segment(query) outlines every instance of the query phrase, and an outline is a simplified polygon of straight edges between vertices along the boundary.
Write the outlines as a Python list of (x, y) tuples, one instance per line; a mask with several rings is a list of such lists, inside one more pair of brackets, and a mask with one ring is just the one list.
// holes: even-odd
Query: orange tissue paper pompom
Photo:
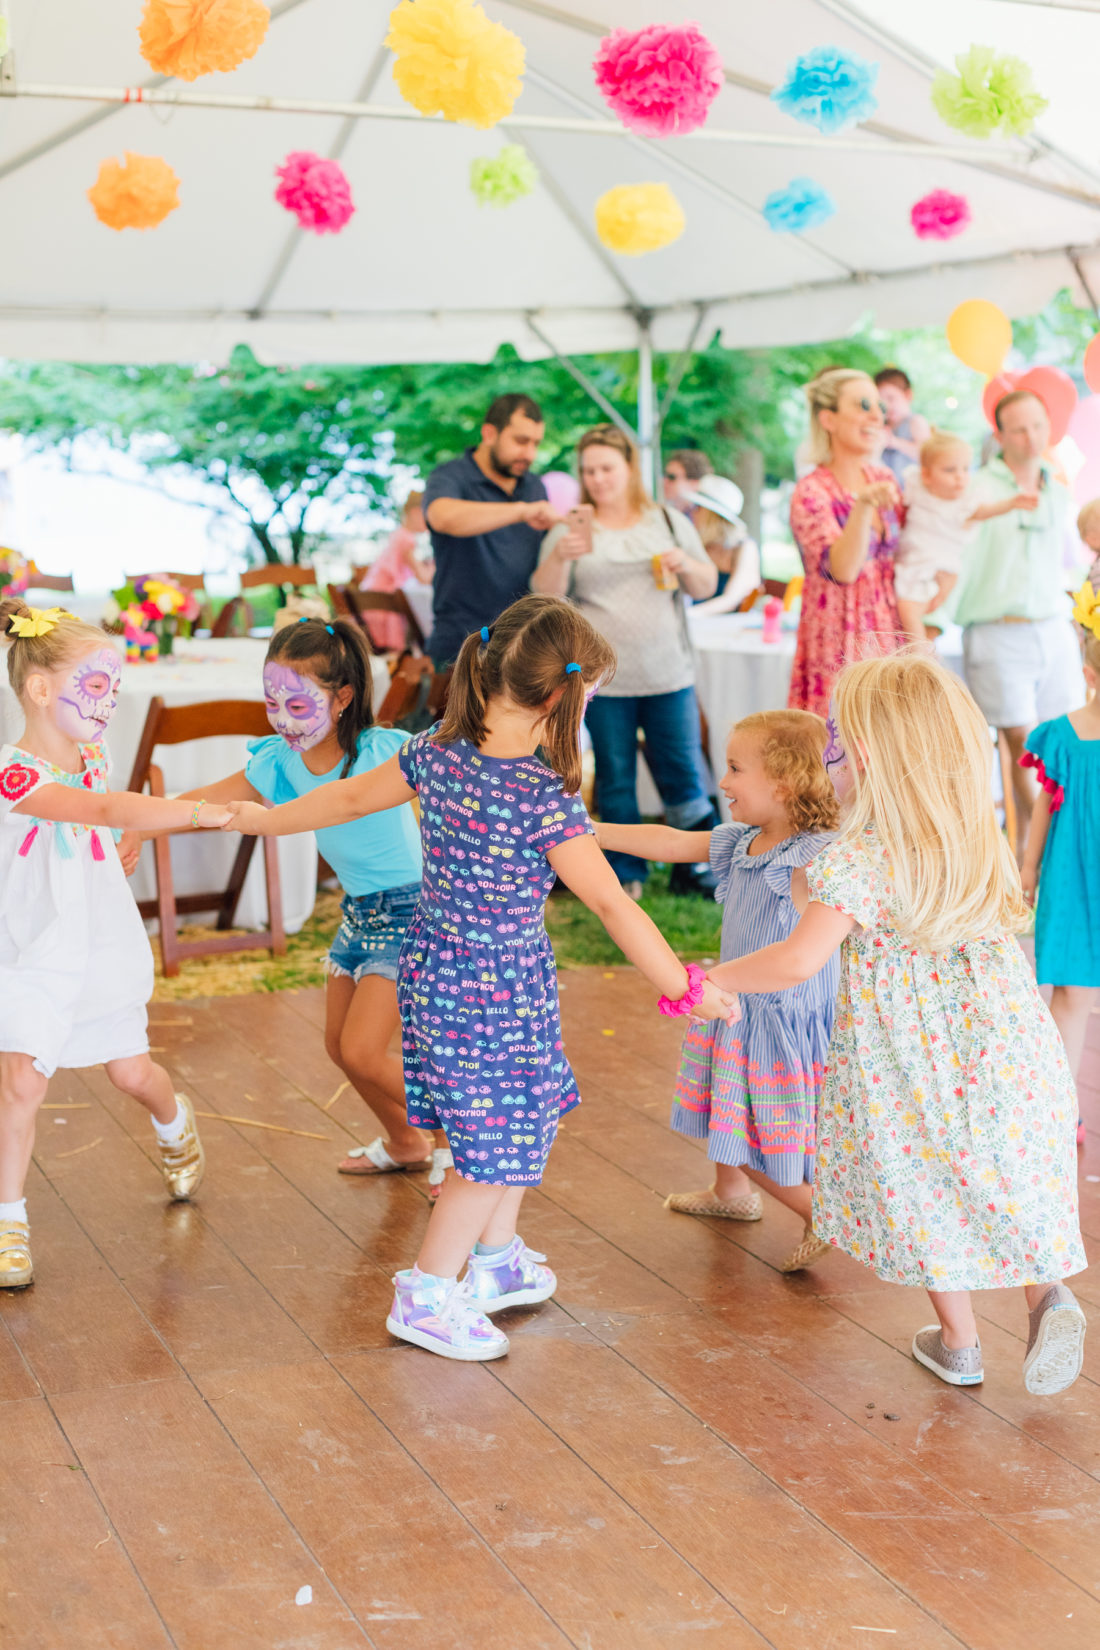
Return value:
[(145, 229), (157, 226), (179, 205), (179, 178), (169, 164), (160, 157), (146, 156), (127, 151), (123, 163), (113, 158), (102, 161), (95, 185), (87, 193), (99, 221), (116, 230), (131, 228)]
[(258, 0), (147, 0), (139, 29), (142, 54), (153, 70), (188, 82), (213, 71), (229, 72), (254, 55), (265, 38), (270, 20), (270, 10)]
[(510, 30), (489, 18), (474, 0), (401, 0), (389, 16), (390, 27), (385, 43), (394, 53), (393, 77), (404, 100), (425, 115), (441, 114), (447, 119), (484, 129), (495, 125), (510, 113), (520, 93), (525, 62), (524, 43)]

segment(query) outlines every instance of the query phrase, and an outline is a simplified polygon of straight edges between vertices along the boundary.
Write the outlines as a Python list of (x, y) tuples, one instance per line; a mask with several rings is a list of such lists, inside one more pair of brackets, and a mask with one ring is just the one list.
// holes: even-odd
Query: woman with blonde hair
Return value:
[[(569, 523), (554, 527), (543, 541), (532, 587), (537, 592), (570, 599), (613, 647), (618, 659), (617, 671), (588, 708), (587, 723), (595, 752), (597, 801), (602, 820), (633, 825), (640, 820), (636, 790), (638, 729), (643, 731), (648, 761), (670, 824), (682, 830), (703, 830), (718, 822), (710, 795), (711, 782), (703, 756), (694, 682), (694, 662), (687, 631), (684, 596), (699, 599), (714, 594), (718, 573), (690, 520), (679, 511), (660, 508), (647, 497), (635, 444), (615, 426), (606, 423), (584, 433), (578, 445), (582, 506)], [(616, 852), (609, 856), (620, 881), (635, 898), (640, 897), (648, 868), (644, 858)], [(714, 892), (707, 867), (675, 866), (671, 885), (676, 892)]]
[(847, 814), (842, 836), (816, 858), (798, 894), (806, 911), (790, 938), (711, 971), (716, 984), (744, 993), (785, 990), (817, 973), (840, 947), (840, 988), (821, 1104), (813, 1216), (814, 1234), (869, 1266), (881, 1279), (928, 1290), (937, 1321), (913, 1338), (914, 1358), (949, 1385), (972, 1385), (983, 1380), (982, 1357), (970, 1290), (1024, 1286), (1030, 1318), (1023, 1370), (1026, 1389), (1038, 1395), (1060, 1392), (1080, 1374), (1086, 1320), (1064, 1279), (1086, 1267), (1078, 1220), (1074, 1132), (1076, 1097), (1061, 1038), (1015, 937), (1029, 918), (1016, 865), (992, 812), (986, 720), (961, 682), (932, 658), (914, 653), (853, 664), (839, 676), (825, 761)]
[(810, 411), (810, 454), (816, 467), (798, 482), (792, 496), (790, 521), (805, 573), (802, 608), (788, 701), (790, 706), (827, 714), (833, 681), (844, 664), (873, 649), (881, 653), (897, 647), (901, 629), (894, 589), (894, 560), (901, 517), (901, 497), (891, 471), (874, 461), (883, 430), (883, 414), (874, 381), (863, 371), (835, 366), (822, 372), (805, 387)]

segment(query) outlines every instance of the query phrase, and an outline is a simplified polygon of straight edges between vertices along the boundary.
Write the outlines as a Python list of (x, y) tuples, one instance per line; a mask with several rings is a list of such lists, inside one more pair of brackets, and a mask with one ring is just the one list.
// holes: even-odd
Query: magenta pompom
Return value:
[(931, 192), (916, 202), (911, 208), (910, 216), (913, 229), (918, 238), (925, 239), (948, 240), (961, 233), (971, 221), (971, 211), (967, 198), (939, 188)]
[(347, 177), (337, 162), (307, 151), (297, 151), (289, 154), (283, 164), (276, 168), (279, 183), (274, 194), (278, 203), (296, 216), (301, 227), (318, 233), (337, 232), (345, 226), (355, 210)]
[(694, 24), (681, 25), (652, 25), (636, 31), (617, 29), (602, 40), (593, 63), (598, 87), (611, 109), (630, 130), (654, 137), (688, 133), (703, 125), (712, 102), (725, 82), (720, 54)]

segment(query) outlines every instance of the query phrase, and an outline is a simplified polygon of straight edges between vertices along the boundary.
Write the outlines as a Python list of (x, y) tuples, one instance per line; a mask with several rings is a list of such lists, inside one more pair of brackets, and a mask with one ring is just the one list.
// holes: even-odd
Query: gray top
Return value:
[[(641, 519), (629, 529), (607, 529), (593, 519), (593, 551), (569, 564), (568, 596), (615, 649), (619, 664), (613, 680), (600, 691), (604, 697), (641, 697), (679, 691), (694, 684), (694, 663), (687, 631), (682, 594), (657, 588), (652, 557), (677, 546), (704, 565), (710, 560), (694, 526), (683, 513), (650, 505)], [(568, 528), (560, 523), (544, 537), (538, 563), (544, 562)]]

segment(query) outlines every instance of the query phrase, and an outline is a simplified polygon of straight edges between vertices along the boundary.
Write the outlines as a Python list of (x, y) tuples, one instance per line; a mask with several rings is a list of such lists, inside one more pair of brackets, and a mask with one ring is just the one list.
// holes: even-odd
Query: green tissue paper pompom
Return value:
[(538, 181), (538, 170), (521, 145), (510, 144), (504, 146), (495, 157), (477, 158), (471, 164), (470, 181), (473, 194), (481, 205), (505, 207), (532, 193)]
[(1049, 105), (1048, 100), (1036, 91), (1031, 68), (1019, 57), (1009, 54), (1000, 55), (991, 47), (974, 45), (956, 57), (957, 75), (942, 69), (933, 78), (931, 97), (935, 110), (946, 124), (970, 136), (986, 138), (998, 132), (1019, 136), (1025, 136)]

